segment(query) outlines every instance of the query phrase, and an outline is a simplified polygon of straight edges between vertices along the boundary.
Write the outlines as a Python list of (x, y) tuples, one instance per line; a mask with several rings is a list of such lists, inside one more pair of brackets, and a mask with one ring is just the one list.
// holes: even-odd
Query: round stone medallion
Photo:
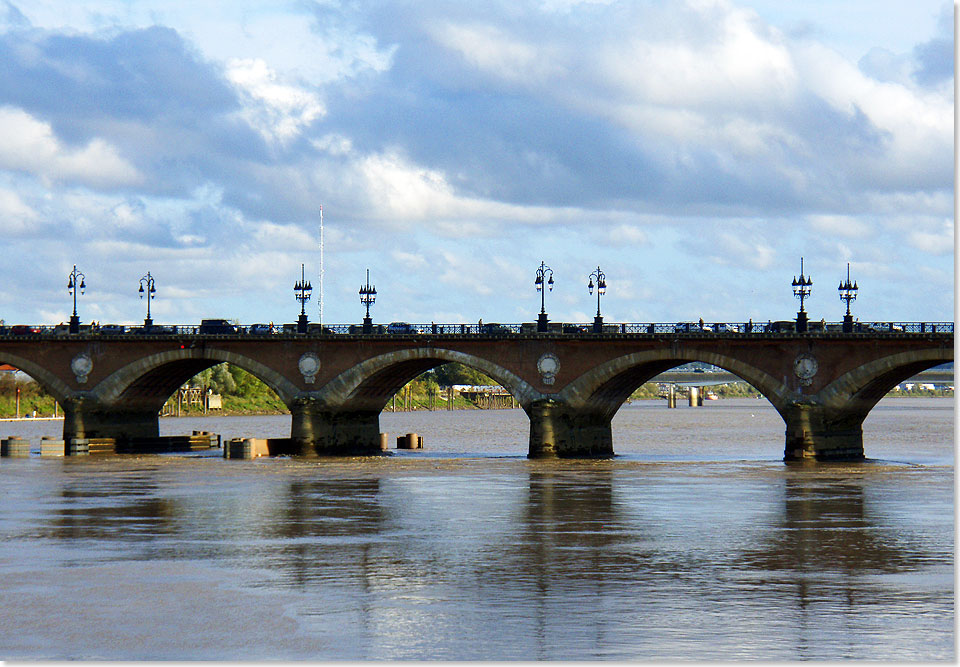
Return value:
[(93, 367), (92, 359), (85, 353), (81, 353), (74, 357), (71, 363), (71, 369), (75, 375), (79, 383), (85, 383), (89, 374)]
[(314, 353), (308, 352), (301, 356), (298, 363), (298, 367), (304, 378), (306, 383), (312, 383), (320, 367), (320, 360)]
[(538, 371), (541, 375), (544, 384), (553, 384), (555, 376), (558, 371), (560, 366), (558, 357), (551, 353), (545, 353), (538, 359), (537, 366)]
[(800, 379), (801, 383), (807, 385), (811, 383), (818, 370), (819, 366), (817, 359), (813, 356), (806, 353), (802, 353), (795, 358), (794, 365), (794, 371), (796, 376)]

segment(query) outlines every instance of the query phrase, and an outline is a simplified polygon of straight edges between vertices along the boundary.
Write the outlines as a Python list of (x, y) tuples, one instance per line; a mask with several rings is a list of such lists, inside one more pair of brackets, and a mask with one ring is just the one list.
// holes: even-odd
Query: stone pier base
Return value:
[(119, 443), (125, 443), (134, 438), (157, 438), (159, 434), (158, 409), (118, 409), (84, 403), (64, 405), (63, 439), (68, 442), (72, 439), (95, 439), (110, 438)]
[(571, 408), (552, 401), (543, 401), (532, 404), (526, 411), (530, 419), (529, 458), (576, 457), (600, 457), (613, 455), (611, 423), (609, 418), (601, 414)]
[(862, 419), (859, 415), (833, 415), (820, 408), (803, 405), (793, 406), (785, 418), (786, 425), (784, 461), (860, 461), (864, 459)]
[(349, 456), (382, 454), (379, 421), (379, 413), (362, 411), (335, 411), (311, 409), (309, 405), (297, 405), (292, 408), (292, 419), (291, 438), (301, 456)]

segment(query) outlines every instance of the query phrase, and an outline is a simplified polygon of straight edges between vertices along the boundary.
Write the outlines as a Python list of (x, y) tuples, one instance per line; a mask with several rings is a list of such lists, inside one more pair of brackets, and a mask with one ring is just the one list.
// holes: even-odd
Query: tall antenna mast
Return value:
[(323, 220), (323, 212), (321, 204), (319, 212), (320, 217), (319, 236), (320, 263), (319, 274), (319, 316), (318, 320), (321, 326), (320, 330), (323, 331), (322, 327), (323, 321), (323, 310), (324, 290), (323, 286), (324, 266), (324, 243)]

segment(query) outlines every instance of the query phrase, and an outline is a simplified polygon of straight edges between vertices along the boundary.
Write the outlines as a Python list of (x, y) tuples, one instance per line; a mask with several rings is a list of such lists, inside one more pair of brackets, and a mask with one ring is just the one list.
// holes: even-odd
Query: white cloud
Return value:
[(909, 243), (918, 250), (935, 255), (945, 255), (954, 251), (954, 223), (950, 221), (943, 221), (938, 228), (929, 229), (918, 229), (910, 232), (907, 237)]
[(472, 66), (485, 73), (526, 86), (544, 83), (562, 74), (561, 55), (549, 45), (532, 43), (527, 39), (515, 36), (492, 24), (443, 22), (433, 25), (430, 30), (432, 36), (438, 43), (459, 54)]
[(845, 215), (812, 215), (807, 217), (813, 228), (830, 235), (848, 238), (867, 238), (873, 231), (872, 226), (867, 222), (853, 216)]
[(38, 218), (37, 212), (23, 201), (17, 193), (0, 187), (0, 230), (7, 236), (22, 236), (35, 231), (34, 224)]
[(776, 252), (775, 248), (746, 229), (738, 233), (725, 231), (717, 234), (712, 243), (713, 251), (709, 256), (717, 263), (729, 266), (744, 266), (757, 270), (765, 270), (774, 266), (776, 258)]
[(417, 166), (395, 151), (366, 156), (356, 163), (373, 215), (395, 224), (413, 221), (428, 221), (447, 233), (460, 235), (469, 234), (471, 230), (489, 234), (490, 225), (505, 221), (535, 224), (555, 219), (557, 215), (566, 216), (570, 212), (543, 206), (523, 206), (500, 203), (496, 201), (458, 195), (450, 184), (444, 171)]
[(226, 76), (243, 95), (247, 102), (244, 114), (250, 123), (268, 139), (287, 141), (298, 135), (311, 123), (325, 114), (325, 108), (317, 96), (300, 88), (279, 83), (277, 75), (261, 58), (246, 59), (232, 59), (227, 63)]
[(103, 139), (95, 138), (82, 148), (71, 148), (63, 145), (49, 124), (38, 120), (23, 110), (9, 106), (2, 106), (0, 110), (0, 168), (26, 172), (48, 180), (81, 184), (97, 187), (111, 187), (138, 184), (143, 178), (134, 167), (120, 156), (116, 149)]

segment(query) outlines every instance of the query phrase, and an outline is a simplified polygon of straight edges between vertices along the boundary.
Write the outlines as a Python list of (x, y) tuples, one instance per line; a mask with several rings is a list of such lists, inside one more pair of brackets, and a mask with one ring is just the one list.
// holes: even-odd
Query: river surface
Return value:
[[(194, 456), (182, 455), (1, 459), (0, 468), (0, 659), (111, 660), (605, 660), (954, 660), (954, 399), (884, 399), (863, 425), (867, 462), (851, 464), (784, 465), (782, 421), (766, 400), (729, 399), (670, 410), (659, 400), (624, 405), (614, 420), (615, 459), (581, 461), (527, 461), (527, 419), (521, 410), (383, 413), (381, 431), (422, 434), (426, 449), (370, 458), (224, 460), (217, 450)], [(208, 429), (229, 436), (289, 436), (290, 417), (161, 419), (164, 435)], [(59, 421), (0, 423), (2, 437), (59, 435)]]

